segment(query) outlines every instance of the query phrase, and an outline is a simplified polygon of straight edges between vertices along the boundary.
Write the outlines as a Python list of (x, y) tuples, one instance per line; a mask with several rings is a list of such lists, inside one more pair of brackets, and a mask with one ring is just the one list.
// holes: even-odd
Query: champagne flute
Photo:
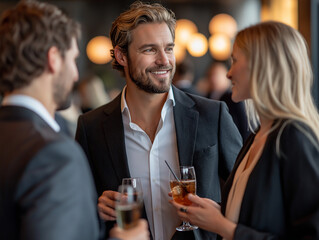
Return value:
[(120, 193), (117, 199), (116, 200), (116, 204), (115, 208), (116, 210), (116, 217), (118, 226), (123, 229), (128, 229), (132, 228), (136, 226), (141, 216), (141, 211), (143, 199), (142, 194), (141, 192), (134, 191), (134, 188), (130, 185), (120, 185), (118, 191)]
[(137, 191), (143, 193), (142, 188), (141, 182), (140, 178), (123, 178), (122, 181), (122, 185), (131, 185), (133, 187), (134, 191)]
[[(181, 204), (185, 206), (189, 206), (193, 203), (188, 199), (187, 195), (188, 193), (195, 194), (196, 194), (196, 177), (194, 167), (188, 166), (181, 166), (179, 170), (175, 172), (175, 176), (170, 170), (170, 186), (172, 194), (173, 200), (177, 203)], [(188, 222), (183, 221), (182, 225), (176, 228), (176, 230), (181, 231), (189, 231), (197, 229), (198, 227), (192, 225)]]

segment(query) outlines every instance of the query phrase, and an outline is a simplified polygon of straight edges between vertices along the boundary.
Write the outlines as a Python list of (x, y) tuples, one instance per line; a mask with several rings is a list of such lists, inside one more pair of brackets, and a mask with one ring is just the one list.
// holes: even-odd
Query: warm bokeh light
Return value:
[(194, 33), (190, 38), (187, 44), (187, 49), (190, 54), (195, 57), (200, 57), (204, 55), (207, 51), (208, 47), (207, 39), (206, 38), (203, 34), (199, 33)]
[(187, 44), (188, 39), (189, 41), (190, 36), (197, 32), (197, 26), (192, 21), (185, 19), (180, 19), (176, 21), (175, 40), (175, 42), (183, 46), (186, 46)]
[(97, 36), (90, 40), (88, 44), (86, 50), (88, 58), (94, 63), (97, 64), (103, 64), (108, 63), (112, 59), (110, 55), (110, 49), (112, 48), (112, 44), (110, 39), (106, 37), (102, 36)]
[(225, 60), (230, 57), (231, 51), (231, 41), (229, 37), (227, 35), (219, 33), (220, 34), (215, 34), (210, 37), (209, 40), (209, 46), (210, 52), (213, 57), (214, 58), (218, 60)]
[(231, 16), (227, 14), (218, 14), (212, 18), (209, 24), (209, 31), (211, 34), (212, 35), (217, 33), (221, 33), (225, 34), (231, 38), (233, 38), (235, 35), (237, 31), (237, 24), (234, 18)]
[(176, 63), (179, 63), (183, 61), (186, 55), (186, 48), (177, 43), (175, 43), (174, 49), (174, 53), (176, 61)]
[(261, 14), (261, 19), (262, 21), (273, 20), (282, 22), (287, 24), (296, 29), (298, 29), (298, 0), (280, 0), (282, 1), (275, 0), (271, 0), (266, 2), (267, 3), (262, 5)]

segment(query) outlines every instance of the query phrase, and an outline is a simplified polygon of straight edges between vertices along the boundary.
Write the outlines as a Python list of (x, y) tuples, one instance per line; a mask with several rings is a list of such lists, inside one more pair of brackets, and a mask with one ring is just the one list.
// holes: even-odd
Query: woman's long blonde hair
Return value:
[[(251, 99), (246, 102), (248, 117), (251, 123), (258, 123), (258, 117), (265, 118), (271, 120), (280, 119), (297, 120), (307, 125), (313, 131), (316, 139), (311, 139), (317, 143), (319, 139), (319, 116), (311, 94), (311, 89), (313, 81), (312, 69), (308, 55), (308, 49), (305, 41), (301, 34), (296, 30), (289, 26), (278, 22), (271, 21), (258, 24), (247, 28), (241, 31), (237, 34), (235, 42), (240, 49), (244, 52), (250, 64)], [(304, 131), (309, 137), (310, 135)]]

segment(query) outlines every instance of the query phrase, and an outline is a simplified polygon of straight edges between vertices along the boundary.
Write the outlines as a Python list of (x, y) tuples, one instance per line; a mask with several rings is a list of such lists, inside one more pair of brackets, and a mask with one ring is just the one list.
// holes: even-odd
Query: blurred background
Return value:
[[(199, 93), (206, 96), (210, 90), (206, 80), (209, 68), (214, 61), (224, 61), (228, 67), (231, 48), (236, 32), (250, 25), (267, 20), (276, 20), (284, 22), (299, 30), (303, 35), (308, 43), (315, 76), (315, 84), (313, 90), (313, 94), (317, 104), (319, 95), (318, 80), (318, 70), (319, 66), (318, 59), (319, 53), (318, 26), (319, 0), (171, 0), (153, 1), (149, 0), (144, 2), (158, 2), (175, 12), (177, 21), (176, 36), (176, 46), (175, 51), (177, 64), (185, 62), (192, 65), (192, 85)], [(134, 0), (48, 0), (46, 2), (57, 5), (71, 16), (79, 21), (82, 26), (82, 38), (79, 44), (81, 53), (78, 64), (80, 80), (76, 87), (75, 99), (81, 107), (82, 113), (107, 102), (114, 98), (125, 84), (124, 79), (111, 66), (109, 52), (111, 45), (108, 35), (112, 23), (118, 15), (129, 7)], [(0, 0), (0, 13), (16, 4), (19, 1), (7, 0)]]

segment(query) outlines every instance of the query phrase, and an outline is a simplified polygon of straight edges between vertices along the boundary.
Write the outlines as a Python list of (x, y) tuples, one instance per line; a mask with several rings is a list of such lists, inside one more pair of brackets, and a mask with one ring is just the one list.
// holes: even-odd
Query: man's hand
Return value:
[(98, 198), (98, 208), (100, 217), (105, 221), (115, 221), (116, 219), (115, 204), (117, 196), (118, 198), (119, 193), (114, 191), (104, 191), (102, 195)]

